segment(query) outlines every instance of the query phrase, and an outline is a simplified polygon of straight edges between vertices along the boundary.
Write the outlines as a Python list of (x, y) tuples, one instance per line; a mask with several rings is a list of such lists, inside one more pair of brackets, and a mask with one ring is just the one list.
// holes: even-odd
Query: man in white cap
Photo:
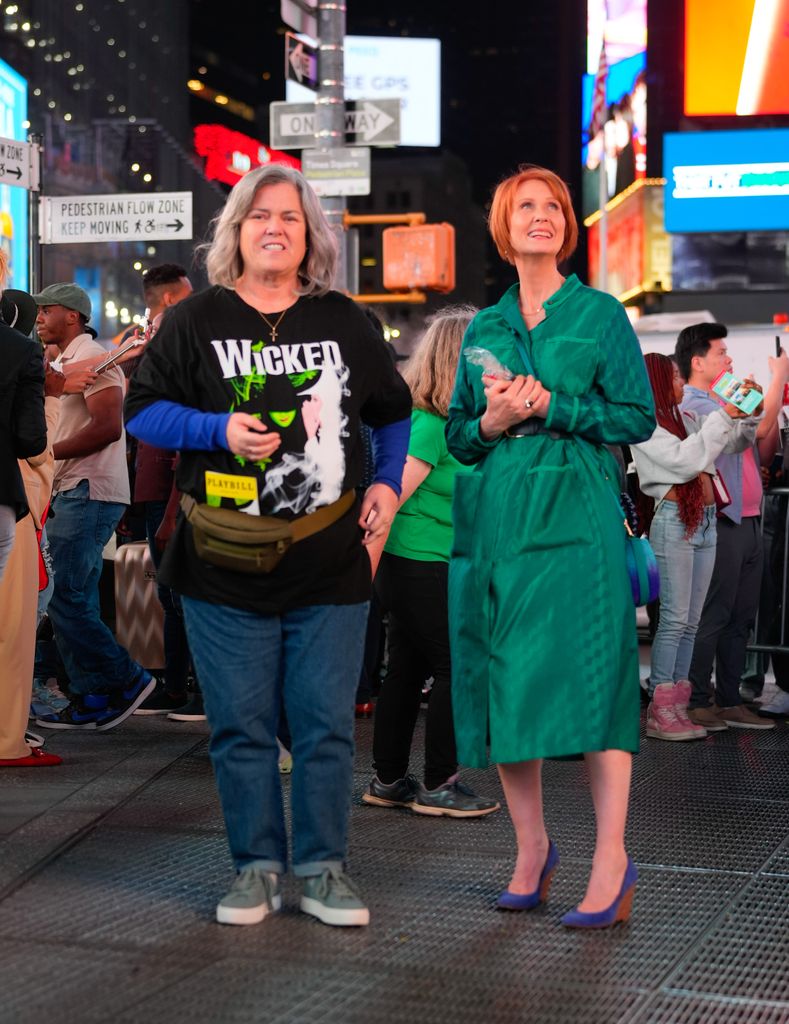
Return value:
[[(154, 680), (146, 670), (132, 660), (100, 618), (98, 591), (103, 549), (112, 536), (130, 497), (123, 418), (124, 376), (115, 366), (94, 378), (83, 392), (62, 395), (63, 407), (54, 446), (56, 464), (53, 499), (47, 529), (54, 570), (54, 592), (48, 609), (57, 644), (69, 677), (70, 704), (62, 710), (38, 717), (37, 722), (43, 728), (109, 730), (130, 715), (154, 688)], [(107, 354), (86, 330), (91, 313), (91, 300), (84, 290), (68, 282), (50, 285), (34, 298), (39, 307), (36, 328), (42, 343), (58, 347), (60, 368), (67, 374), (69, 365), (90, 360), (97, 362)]]

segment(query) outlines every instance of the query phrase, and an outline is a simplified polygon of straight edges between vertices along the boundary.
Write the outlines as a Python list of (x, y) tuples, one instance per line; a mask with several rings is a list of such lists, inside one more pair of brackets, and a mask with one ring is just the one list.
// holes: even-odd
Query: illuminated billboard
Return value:
[(680, 233), (701, 232), (773, 231), (789, 229), (789, 129), (746, 130), (669, 133), (664, 136), (665, 216), (666, 231)]
[(587, 0), (587, 62), (582, 84), (582, 102), (583, 216), (587, 217), (638, 179), (646, 178), (647, 116), (646, 95), (647, 0)]
[[(2, 184), (0, 188), (0, 243), (9, 260), (10, 273), (5, 286), (25, 290), (28, 286), (28, 236), (27, 191), (23, 188)], [(0, 59), (0, 137), (24, 142), (28, 138), (25, 126), (27, 117), (27, 81)]]
[(787, 114), (789, 108), (789, 0), (685, 0), (685, 114), (690, 116)]
[[(401, 146), (437, 147), (441, 145), (440, 118), (440, 82), (441, 44), (438, 39), (402, 37), (378, 37), (346, 36), (344, 54), (345, 76), (345, 98), (350, 99), (401, 99)], [(289, 79), (286, 84), (286, 100), (293, 102), (314, 102), (316, 93)]]
[(195, 152), (206, 159), (204, 174), (207, 180), (217, 180), (232, 186), (251, 170), (269, 163), (280, 163), (300, 169), (300, 161), (288, 154), (269, 148), (259, 141), (247, 135), (218, 124), (205, 124), (196, 126), (194, 133)]

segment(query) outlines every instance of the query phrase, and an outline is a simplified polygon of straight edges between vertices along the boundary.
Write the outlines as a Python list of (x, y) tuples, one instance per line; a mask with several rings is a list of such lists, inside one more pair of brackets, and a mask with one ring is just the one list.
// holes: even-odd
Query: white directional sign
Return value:
[(39, 186), (39, 151), (36, 145), (5, 138), (0, 138), (0, 184), (17, 186), (30, 190), (37, 190)]
[(318, 39), (318, 0), (280, 0), (280, 11), (282, 20), (297, 31), (308, 35), (314, 39)]
[[(385, 145), (398, 144), (400, 137), (400, 99), (371, 100), (359, 99), (345, 103), (345, 123), (346, 145)], [(302, 149), (315, 147), (316, 116), (314, 103), (295, 103), (275, 102), (270, 105), (270, 144), (275, 149)]]
[(371, 160), (369, 147), (349, 147), (329, 150), (315, 149), (306, 151), (302, 158), (302, 170), (317, 196), (369, 195), (371, 190)]
[(191, 239), (193, 234), (192, 192), (153, 193), (115, 194), (52, 197), (41, 197), (41, 242), (45, 244), (66, 244), (89, 242), (132, 241)]

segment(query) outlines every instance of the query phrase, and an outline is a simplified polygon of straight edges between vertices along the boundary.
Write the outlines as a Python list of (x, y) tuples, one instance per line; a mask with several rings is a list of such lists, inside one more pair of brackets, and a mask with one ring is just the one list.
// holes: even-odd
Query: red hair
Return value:
[[(653, 393), (657, 423), (661, 427), (681, 440), (687, 438), (687, 431), (675, 397), (673, 381), (674, 373), (674, 365), (667, 356), (656, 353), (649, 353), (644, 356), (648, 376)], [(700, 476), (684, 483), (673, 485), (677, 492), (679, 518), (686, 528), (685, 539), (689, 539), (702, 522), (704, 509), (703, 492)]]
[(557, 264), (566, 260), (576, 249), (578, 237), (578, 227), (568, 187), (562, 179), (552, 171), (536, 165), (524, 164), (519, 167), (518, 172), (500, 182), (495, 190), (488, 219), (489, 230), (501, 258), (513, 265), (514, 261), (511, 251), (510, 226), (512, 209), (516, 192), (522, 183), (533, 180), (541, 181), (548, 187), (555, 199), (559, 202), (565, 221), (565, 232), (562, 246), (557, 256)]

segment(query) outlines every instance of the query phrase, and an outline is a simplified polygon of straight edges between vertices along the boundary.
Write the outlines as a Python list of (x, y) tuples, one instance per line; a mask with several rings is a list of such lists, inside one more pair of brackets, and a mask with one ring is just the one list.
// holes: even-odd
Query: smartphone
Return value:
[(775, 340), (775, 349), (776, 349), (775, 353), (776, 357), (780, 357), (781, 353), (781, 344), (780, 337), (776, 335)]

